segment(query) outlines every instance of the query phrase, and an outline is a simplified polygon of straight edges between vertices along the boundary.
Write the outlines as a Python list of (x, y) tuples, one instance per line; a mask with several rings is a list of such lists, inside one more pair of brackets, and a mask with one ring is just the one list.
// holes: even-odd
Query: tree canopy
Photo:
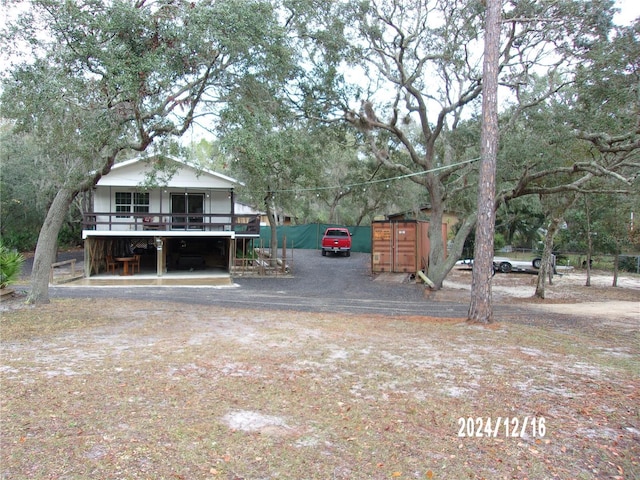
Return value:
[[(439, 235), (432, 235), (428, 274), (438, 287), (461, 253), (465, 239), (476, 223), (477, 203), (473, 200), (478, 177), (479, 130), (467, 128), (470, 122), (477, 123), (483, 82), (482, 55), (484, 4), (480, 2), (426, 2), (389, 0), (363, 3), (332, 2), (333, 14), (343, 19), (342, 56), (331, 56), (326, 44), (323, 59), (336, 59), (335, 68), (319, 79), (314, 88), (323, 93), (331, 82), (334, 94), (322, 97), (331, 102), (324, 110), (341, 117), (353, 126), (380, 164), (406, 175), (428, 192), (432, 224), (440, 225), (444, 211), (455, 211), (462, 219), (447, 258)], [(498, 70), (502, 108), (500, 126), (502, 142), (499, 157), (496, 208), (502, 203), (526, 195), (552, 194), (568, 190), (584, 190), (592, 176), (615, 176), (630, 189), (635, 161), (609, 162), (601, 151), (595, 158), (590, 147), (577, 141), (591, 136), (578, 133), (592, 125), (588, 115), (574, 116), (571, 101), (588, 95), (579, 66), (598, 76), (595, 59), (602, 56), (597, 51), (610, 49), (626, 51), (617, 40), (636, 33), (613, 26), (613, 2), (607, 0), (586, 2), (568, 1), (557, 2), (508, 2), (503, 5)], [(629, 67), (619, 80), (637, 86), (635, 60), (627, 55), (624, 60)], [(537, 118), (540, 123), (539, 138), (527, 137), (527, 125)], [(624, 109), (631, 114), (626, 125), (637, 125), (638, 108)], [(526, 141), (520, 144), (508, 137), (516, 134)], [(336, 21), (323, 23), (327, 31)], [(638, 99), (627, 98), (633, 106)]]

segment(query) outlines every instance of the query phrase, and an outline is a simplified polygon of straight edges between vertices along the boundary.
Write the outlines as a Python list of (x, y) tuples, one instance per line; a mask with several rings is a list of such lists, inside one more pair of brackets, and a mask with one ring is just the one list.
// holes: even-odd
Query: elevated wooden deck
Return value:
[(182, 213), (152, 212), (138, 213), (128, 212), (124, 214), (120, 212), (91, 212), (83, 215), (82, 230), (103, 232), (108, 231), (127, 233), (134, 232), (182, 232), (186, 233), (197, 232), (234, 232), (236, 236), (260, 236), (260, 215), (212, 214), (197, 213), (199, 214)]

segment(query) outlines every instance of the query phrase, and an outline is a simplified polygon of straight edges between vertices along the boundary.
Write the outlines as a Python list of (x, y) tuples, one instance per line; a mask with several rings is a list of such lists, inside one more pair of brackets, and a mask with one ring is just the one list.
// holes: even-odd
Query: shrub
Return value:
[(58, 241), (60, 245), (70, 246), (74, 246), (82, 244), (82, 233), (77, 225), (70, 224), (66, 224), (62, 226), (62, 227), (58, 235)]
[(634, 256), (621, 256), (619, 260), (619, 270), (624, 271), (636, 273), (638, 272), (638, 257)]
[(12, 231), (4, 232), (2, 238), (2, 242), (4, 246), (10, 249), (15, 249), (23, 252), (35, 250), (37, 243), (38, 235), (37, 231), (22, 230), (20, 231)]
[(0, 288), (4, 288), (16, 281), (21, 272), (21, 269), (25, 259), (22, 254), (5, 246), (1, 239), (0, 241)]

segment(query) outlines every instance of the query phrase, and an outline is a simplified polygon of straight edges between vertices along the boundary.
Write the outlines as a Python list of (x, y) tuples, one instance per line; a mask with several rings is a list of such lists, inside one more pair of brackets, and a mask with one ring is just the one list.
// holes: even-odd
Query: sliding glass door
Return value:
[(172, 229), (193, 229), (204, 230), (203, 219), (201, 215), (204, 211), (204, 194), (171, 194), (171, 201), (172, 223)]

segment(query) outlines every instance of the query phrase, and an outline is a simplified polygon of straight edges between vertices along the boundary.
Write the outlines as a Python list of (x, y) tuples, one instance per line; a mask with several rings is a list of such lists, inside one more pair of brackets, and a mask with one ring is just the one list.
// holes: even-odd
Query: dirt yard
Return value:
[[(497, 274), (493, 277), (492, 286), (493, 301), (497, 304), (512, 304), (517, 303), (526, 304), (545, 311), (569, 315), (577, 315), (614, 321), (619, 320), (635, 328), (640, 327), (640, 276), (626, 273), (619, 274), (617, 287), (611, 287), (613, 278), (611, 272), (595, 271), (591, 272), (591, 286), (586, 287), (587, 271), (579, 268), (553, 277), (553, 284), (545, 287), (546, 298), (542, 300), (533, 297), (535, 290), (537, 275), (525, 273)], [(443, 290), (432, 295), (433, 300), (459, 300), (470, 292), (471, 270), (454, 269), (446, 279)]]
[[(5, 309), (0, 319), (0, 397), (0, 478), (5, 479), (269, 479), (462, 479), (640, 479), (640, 340), (637, 310), (640, 299), (638, 279), (630, 275), (624, 288), (613, 289), (594, 277), (594, 287), (584, 287), (580, 272), (557, 278), (544, 304), (530, 299), (534, 289), (529, 275), (495, 275), (494, 299), (498, 305), (536, 307), (528, 323), (503, 322), (487, 328), (469, 325), (457, 319), (264, 311), (138, 300), (59, 299), (46, 306)], [(443, 290), (427, 300), (468, 299), (470, 272), (455, 271)], [(547, 316), (547, 310), (569, 309), (554, 324), (539, 326), (534, 320)], [(564, 329), (575, 317), (584, 321)]]

